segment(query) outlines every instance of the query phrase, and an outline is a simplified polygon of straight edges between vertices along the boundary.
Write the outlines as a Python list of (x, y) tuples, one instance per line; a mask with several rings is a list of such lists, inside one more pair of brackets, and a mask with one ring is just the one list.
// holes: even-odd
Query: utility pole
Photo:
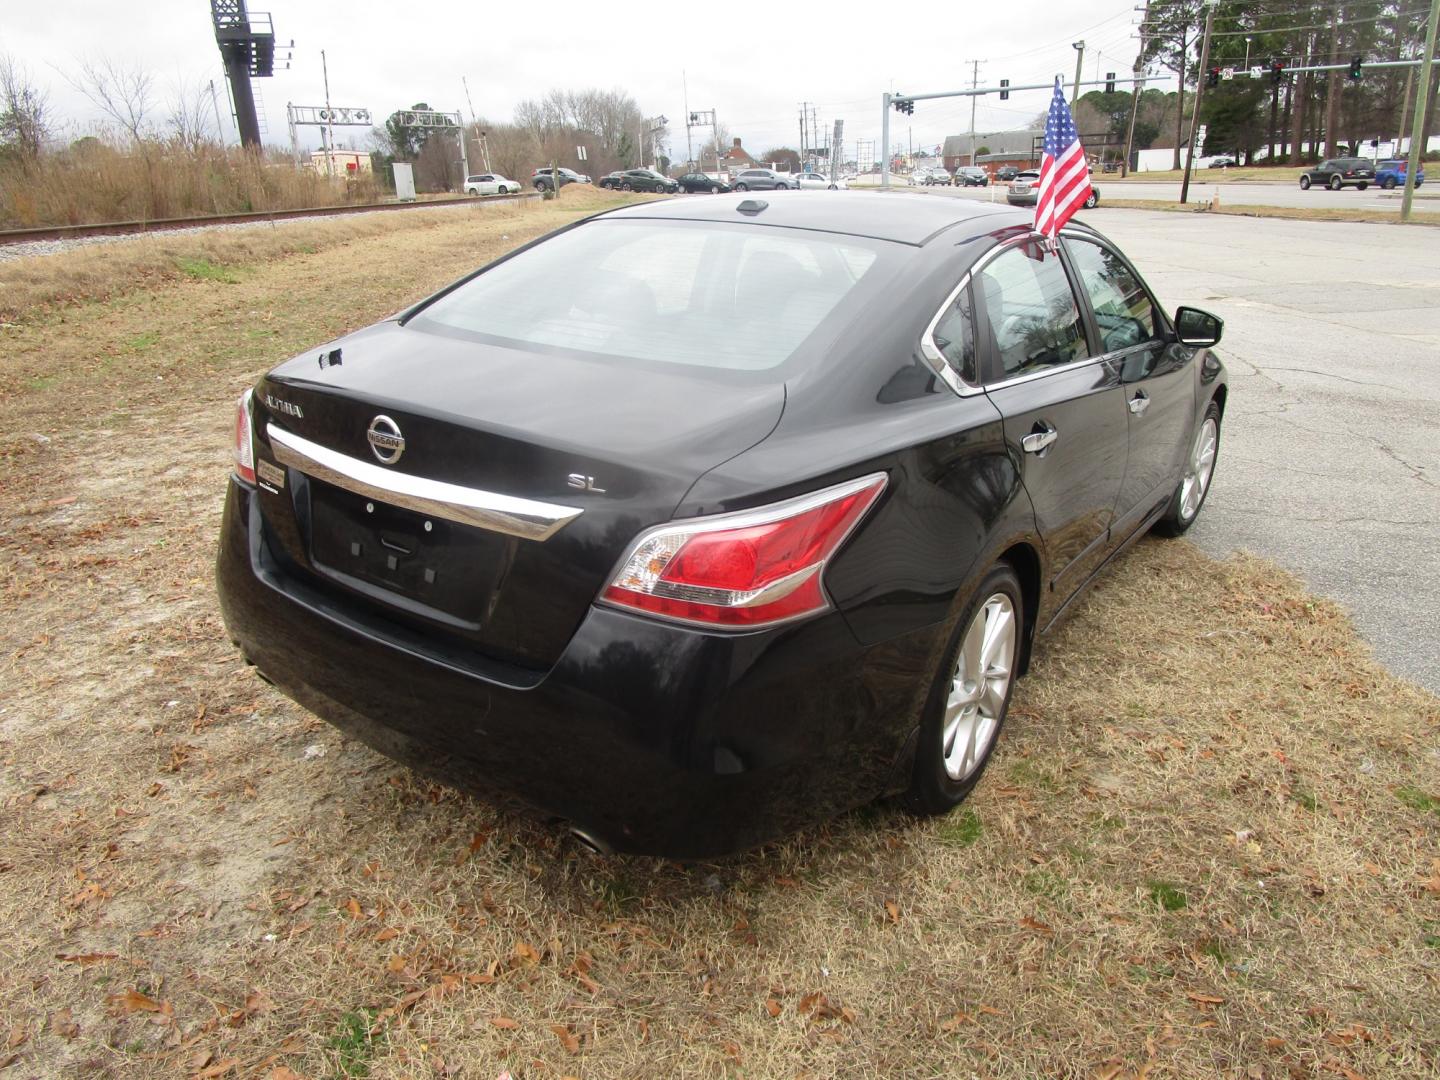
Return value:
[(1072, 43), (1072, 47), (1077, 50), (1076, 68), (1071, 100), (1072, 109), (1078, 97), (1078, 91), (1082, 74), (1082, 68), (1086, 41), (1082, 40)]
[(1197, 88), (1193, 103), (1193, 110), (1185, 169), (1180, 200), (1181, 205), (1187, 202), (1191, 176), (1194, 166), (1197, 133), (1200, 125), (1201, 109), (1203, 101), (1206, 73), (1208, 69), (1209, 50), (1216, 0), (1207, 0), (1207, 9), (1202, 41), (1197, 81)]
[(326, 154), (327, 177), (333, 178), (333, 161), (334, 147), (333, 126), (328, 122), (333, 113), (331, 106), (328, 84), (328, 68), (325, 51), (321, 49), (322, 59), (322, 71), (324, 82), (327, 122), (325, 130), (327, 137), (328, 146)]
[(1411, 143), (1401, 213), (1402, 222), (1409, 221), (1411, 214), (1415, 180), (1422, 160), (1425, 138), (1425, 116), (1433, 72), (1438, 28), (1440, 28), (1440, 0), (1432, 0), (1420, 78), (1416, 79), (1417, 93), (1412, 124)]
[[(970, 164), (973, 168), (976, 164), (976, 133), (975, 129), (977, 96), (971, 96), (970, 137), (969, 141), (970, 157)], [(981, 61), (972, 61), (972, 89), (978, 88), (978, 69)]]
[(1127, 177), (1132, 157), (1134, 133), (1138, 114), (1138, 106), (1143, 87), (1140, 80), (1145, 64), (1144, 60), (1147, 46), (1145, 26), (1148, 21), (1149, 4), (1147, 0), (1142, 18), (1139, 49), (1133, 68), (1132, 97), (1132, 109), (1128, 127), (1123, 160), (1121, 167), (1121, 178)]
[(881, 159), (881, 190), (888, 190), (890, 185), (890, 165), (889, 152), (891, 93), (885, 92), (882, 99), (882, 143), (880, 161)]
[[(217, 139), (223, 146), (227, 142), (225, 130), (218, 105), (218, 96), (214, 80), (209, 81), (209, 87), (217, 128)], [(297, 165), (299, 164), (297, 150)], [(1408, 83), (1407, 85), (1407, 98), (1408, 96)]]
[(800, 139), (799, 154), (803, 162), (806, 152), (806, 114), (807, 102), (800, 103), (799, 126), (799, 133)]
[(688, 80), (685, 72), (682, 68), (682, 84), (683, 102), (686, 116), (687, 152), (687, 168), (693, 169), (695, 165), (691, 135), (690, 112), (688, 106)]

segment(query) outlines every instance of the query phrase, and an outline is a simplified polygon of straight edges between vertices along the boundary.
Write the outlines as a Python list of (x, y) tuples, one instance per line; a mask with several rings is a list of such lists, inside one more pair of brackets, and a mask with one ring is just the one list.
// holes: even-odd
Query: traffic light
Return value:
[(1206, 88), (1217, 88), (1219, 83), (1221, 74), (1221, 68), (1217, 66), (1209, 68), (1206, 77)]
[(897, 112), (907, 115), (913, 115), (914, 109), (914, 101), (900, 96), (896, 96), (892, 101)]
[(1008, 88), (1010, 84), (1009, 79), (1001, 79), (999, 84), (1001, 88), (999, 96), (1000, 100), (1009, 100), (1009, 92)]
[(1349, 77), (1353, 80), (1361, 80), (1363, 57), (1357, 54), (1351, 60), (1349, 71)]
[(1280, 60), (1274, 60), (1270, 66), (1272, 84), (1279, 85), (1283, 82), (1285, 74), (1285, 63)]
[(1109, 94), (1115, 93), (1116, 88), (1116, 72), (1107, 72), (1105, 76), (1105, 82), (1104, 93)]

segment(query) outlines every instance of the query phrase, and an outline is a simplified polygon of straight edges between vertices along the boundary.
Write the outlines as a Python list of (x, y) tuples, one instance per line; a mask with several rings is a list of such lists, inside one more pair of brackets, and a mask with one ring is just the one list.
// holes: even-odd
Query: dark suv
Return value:
[(652, 170), (643, 168), (626, 170), (620, 177), (620, 190), (643, 192), (675, 193), (680, 190), (679, 183)]
[(798, 189), (798, 184), (785, 175), (767, 167), (742, 170), (735, 179), (733, 187), (735, 191)]
[(1336, 158), (1326, 160), (1300, 176), (1299, 185), (1302, 190), (1307, 190), (1314, 186), (1323, 186), (1337, 191), (1346, 186), (1354, 186), (1363, 191), (1375, 180), (1375, 171), (1370, 161), (1358, 158)]
[(678, 178), (678, 183), (681, 189), (688, 193), (704, 192), (709, 193), (722, 193), (730, 191), (730, 185), (722, 181), (701, 173), (688, 173)]
[[(532, 185), (539, 192), (553, 188), (555, 182), (553, 178), (549, 167), (535, 169), (532, 175)], [(559, 183), (561, 187), (571, 183), (588, 182), (588, 178), (584, 177), (570, 169), (562, 167), (556, 170), (559, 176)]]

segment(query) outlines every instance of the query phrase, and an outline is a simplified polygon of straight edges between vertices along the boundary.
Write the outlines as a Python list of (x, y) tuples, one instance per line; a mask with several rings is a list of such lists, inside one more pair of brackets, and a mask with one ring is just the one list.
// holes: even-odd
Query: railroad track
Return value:
[(306, 217), (336, 216), (356, 213), (442, 207), (463, 204), (523, 201), (542, 197), (537, 191), (511, 195), (469, 196), (438, 200), (360, 204), (152, 220), (57, 226), (0, 231), (0, 245), (85, 238), (85, 237), (139, 234), (229, 224), (256, 223)]

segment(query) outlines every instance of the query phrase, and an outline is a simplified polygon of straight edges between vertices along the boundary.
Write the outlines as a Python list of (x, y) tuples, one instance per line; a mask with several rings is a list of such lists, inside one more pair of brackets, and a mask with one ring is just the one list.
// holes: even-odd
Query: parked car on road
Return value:
[(622, 190), (642, 192), (677, 193), (681, 186), (674, 180), (650, 169), (638, 168), (628, 170), (623, 174), (620, 186)]
[(734, 191), (761, 190), (774, 190), (793, 189), (798, 186), (794, 177), (768, 168), (755, 168), (741, 171), (734, 179), (733, 187)]
[[(1398, 186), (1404, 186), (1408, 169), (1408, 159), (1390, 159), (1379, 162), (1376, 167), (1374, 181), (1386, 190), (1392, 190)], [(1417, 169), (1414, 186), (1418, 188), (1423, 185), (1424, 179), (1423, 167)]]
[(924, 186), (949, 186), (952, 182), (951, 174), (942, 169), (937, 170), (931, 170), (922, 174), (918, 182)]
[(466, 194), (473, 195), (488, 195), (517, 193), (521, 191), (521, 186), (519, 182), (509, 180), (501, 175), (492, 173), (474, 175), (466, 178), (465, 187)]
[[(548, 167), (534, 169), (532, 176), (532, 184), (535, 189), (541, 191), (553, 189), (555, 181), (551, 174), (552, 170)], [(559, 186), (563, 188), (566, 184), (575, 183), (589, 183), (589, 178), (564, 167), (557, 170), (559, 177)]]
[(616, 170), (600, 178), (596, 185), (602, 188), (619, 190), (623, 181), (625, 170)]
[(1014, 166), (1003, 166), (996, 171), (996, 178), (998, 181), (1007, 182), (1016, 178), (1021, 170)]
[(1363, 191), (1376, 179), (1374, 168), (1369, 160), (1358, 158), (1336, 158), (1326, 160), (1300, 176), (1299, 185), (1302, 190), (1308, 190), (1313, 186), (1320, 186), (1337, 191), (1346, 186), (1353, 186)]
[(730, 184), (702, 173), (689, 173), (679, 177), (677, 181), (680, 189), (688, 193), (704, 192), (715, 193), (722, 193), (731, 191)]
[[(1006, 194), (1007, 202), (1013, 206), (1035, 206), (1038, 200), (1039, 170), (1026, 170), (1019, 173), (1013, 181), (1008, 185)], [(1098, 204), (1099, 190), (1092, 181), (1092, 191), (1083, 204), (1086, 209), (1092, 208)]]
[(613, 209), (516, 250), (398, 315), (327, 344), (328, 366), (311, 349), (265, 374), (238, 402), (216, 571), (225, 626), (245, 659), (286, 694), (377, 750), (465, 788), (498, 793), (568, 825), (585, 845), (693, 859), (749, 847), (892, 792), (920, 814), (945, 814), (979, 783), (1036, 644), (1107, 564), (1151, 529), (1176, 536), (1195, 523), (1211, 485), (1228, 393), (1219, 319), (1189, 306), (1167, 313), (1121, 250), (1091, 228), (1071, 222), (1054, 252), (1033, 241), (1028, 214), (986, 202), (803, 191), (785, 199), (673, 200)]
[(966, 187), (977, 186), (984, 187), (989, 185), (990, 181), (989, 175), (984, 169), (974, 166), (963, 166), (956, 170), (954, 177), (955, 186), (962, 186)]
[(848, 188), (848, 184), (842, 180), (829, 178), (826, 174), (817, 172), (799, 174), (797, 180), (800, 189), (838, 190)]

